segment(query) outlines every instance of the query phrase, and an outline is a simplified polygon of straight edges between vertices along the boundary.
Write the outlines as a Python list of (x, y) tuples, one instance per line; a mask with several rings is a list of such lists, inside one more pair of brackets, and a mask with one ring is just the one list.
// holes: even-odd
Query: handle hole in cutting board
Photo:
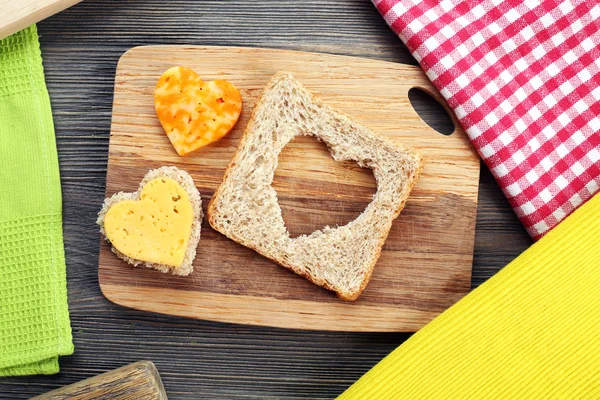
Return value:
[(444, 107), (428, 93), (420, 88), (414, 87), (409, 90), (408, 95), (411, 104), (421, 119), (433, 129), (442, 134), (448, 136), (454, 132), (455, 128), (453, 121)]
[(326, 145), (311, 136), (296, 136), (283, 149), (279, 156), (278, 165), (274, 175), (272, 186), (277, 193), (285, 225), (291, 237), (296, 237), (304, 234), (308, 235), (327, 226), (333, 227), (343, 226), (357, 218), (365, 209), (372, 200), (377, 190), (377, 185), (371, 169), (361, 167), (354, 161), (337, 162), (332, 158)]

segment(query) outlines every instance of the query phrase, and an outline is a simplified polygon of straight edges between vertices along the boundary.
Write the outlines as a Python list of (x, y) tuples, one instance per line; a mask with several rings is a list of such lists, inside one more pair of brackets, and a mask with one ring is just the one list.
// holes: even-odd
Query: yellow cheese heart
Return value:
[(116, 249), (131, 258), (148, 262), (167, 265), (176, 267), (183, 263), (191, 231), (193, 220), (193, 209), (187, 193), (175, 180), (163, 177), (154, 179), (147, 183), (142, 189), (139, 200), (128, 200), (122, 201), (110, 207), (105, 217), (104, 224), (107, 237)]

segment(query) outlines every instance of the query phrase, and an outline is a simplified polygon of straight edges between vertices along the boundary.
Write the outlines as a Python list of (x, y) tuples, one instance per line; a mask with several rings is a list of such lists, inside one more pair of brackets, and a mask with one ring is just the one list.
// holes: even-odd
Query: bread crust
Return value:
[[(224, 174), (223, 181), (214, 194), (208, 205), (207, 216), (209, 223), (213, 228), (233, 240), (255, 251), (273, 261), (305, 278), (315, 284), (324, 288), (335, 292), (339, 298), (348, 301), (356, 300), (365, 289), (371, 278), (375, 266), (380, 256), (382, 247), (389, 233), (393, 220), (400, 214), (406, 203), (407, 199), (423, 169), (423, 157), (416, 151), (393, 141), (375, 132), (369, 131), (380, 140), (390, 144), (414, 159), (417, 165), (409, 181), (405, 196), (395, 209), (392, 217), (381, 232), (377, 245), (377, 251), (366, 267), (359, 288), (346, 290), (334, 286), (321, 277), (311, 274), (308, 270), (300, 268), (282, 257), (278, 257), (270, 252), (260, 249), (256, 243), (241, 236), (221, 225), (217, 219), (218, 215), (217, 204), (221, 197), (234, 168), (243, 155), (245, 146), (255, 128), (257, 113), (262, 107), (268, 93), (277, 85), (280, 79), (290, 79), (299, 84), (291, 74), (286, 72), (280, 72), (274, 75), (261, 94), (253, 110), (246, 128), (235, 153)], [(313, 103), (326, 107), (337, 116), (348, 120), (355, 124), (361, 125), (351, 117), (326, 105), (315, 96), (301, 86), (305, 90)]]
[(192, 178), (187, 172), (172, 166), (167, 166), (152, 170), (145, 175), (136, 192), (119, 192), (106, 199), (98, 215), (97, 222), (100, 228), (100, 232), (108, 243), (110, 243), (104, 228), (104, 219), (108, 211), (113, 205), (125, 200), (139, 200), (141, 192), (145, 185), (151, 180), (162, 177), (168, 177), (178, 182), (187, 193), (191, 202), (193, 211), (193, 219), (192, 226), (184, 260), (181, 265), (175, 267), (167, 265), (148, 262), (130, 257), (118, 251), (115, 247), (111, 245), (111, 249), (119, 258), (136, 267), (143, 266), (158, 270), (164, 273), (170, 272), (174, 275), (188, 276), (193, 270), (193, 261), (196, 255), (196, 249), (200, 240), (203, 215), (201, 204), (201, 197), (199, 192), (195, 186)]

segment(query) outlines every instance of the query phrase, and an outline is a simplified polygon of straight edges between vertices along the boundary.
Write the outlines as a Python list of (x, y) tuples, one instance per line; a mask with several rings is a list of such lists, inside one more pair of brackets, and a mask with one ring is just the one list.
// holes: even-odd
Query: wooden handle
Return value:
[[(454, 130), (451, 134), (456, 133), (461, 126), (455, 114), (448, 104), (446, 100), (435, 87), (432, 83), (428, 82), (427, 84), (423, 84), (417, 85), (413, 87), (422, 91), (429, 95), (442, 106), (449, 116), (454, 126)], [(416, 113), (416, 110), (413, 111)]]
[(4, 38), (39, 21), (63, 10), (81, 1), (82, 0), (2, 0), (2, 11), (0, 14), (0, 39)]
[(156, 368), (151, 361), (140, 361), (123, 367), (55, 390), (36, 397), (31, 400), (91, 400), (96, 399), (167, 400), (167, 396)]

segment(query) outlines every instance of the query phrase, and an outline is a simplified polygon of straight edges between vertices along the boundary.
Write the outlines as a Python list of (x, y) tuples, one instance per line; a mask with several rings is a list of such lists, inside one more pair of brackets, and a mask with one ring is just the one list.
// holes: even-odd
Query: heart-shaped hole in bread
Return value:
[(326, 145), (312, 136), (295, 136), (281, 151), (272, 184), (277, 193), (283, 219), (291, 238), (309, 234), (328, 226), (332, 227), (343, 226), (356, 219), (365, 209), (372, 200), (377, 190), (377, 185), (371, 169), (360, 167), (355, 161), (349, 160), (338, 162), (333, 159)]
[(178, 66), (169, 69), (162, 75), (156, 86), (154, 99), (156, 112), (160, 122), (177, 153), (182, 156), (217, 141), (230, 132), (238, 121), (242, 108), (242, 99), (239, 90), (230, 82), (223, 80), (216, 80), (204, 82), (198, 74), (189, 68)]

